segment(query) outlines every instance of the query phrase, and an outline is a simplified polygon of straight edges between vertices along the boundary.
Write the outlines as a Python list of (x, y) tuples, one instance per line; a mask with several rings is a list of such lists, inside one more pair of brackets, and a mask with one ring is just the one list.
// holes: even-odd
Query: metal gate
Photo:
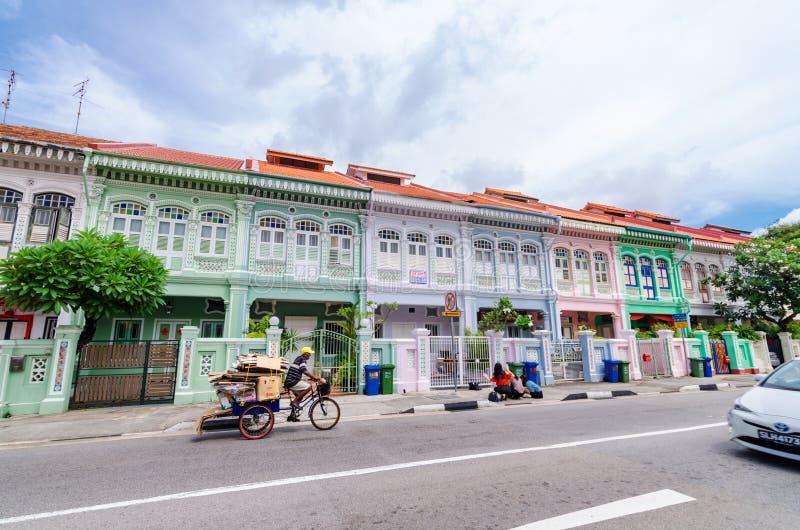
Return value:
[(472, 382), (483, 384), (487, 382), (484, 376), (490, 373), (489, 346), (488, 337), (470, 336), (451, 337), (443, 336), (430, 337), (430, 360), (431, 388), (451, 388), (455, 386), (466, 386)]
[(775, 367), (783, 363), (785, 359), (781, 342), (779, 338), (775, 337), (776, 338), (767, 338), (768, 352), (769, 350), (772, 365)]
[(715, 373), (720, 374), (731, 374), (729, 360), (725, 343), (723, 340), (711, 340), (710, 345), (713, 357)]
[(356, 393), (358, 389), (358, 372), (356, 348), (356, 341), (346, 335), (329, 330), (319, 329), (282, 340), (281, 345), (282, 355), (290, 362), (298, 355), (301, 348), (305, 346), (311, 347), (315, 352), (311, 359), (312, 370), (323, 377), (331, 383), (333, 392), (338, 394), (347, 393)]
[(668, 353), (668, 346), (665, 340), (661, 339), (638, 339), (639, 352), (641, 356), (641, 369), (643, 377), (670, 377), (672, 373), (672, 369)]
[(579, 341), (566, 339), (552, 341), (552, 351), (550, 352), (553, 377), (556, 380), (583, 380), (583, 363), (582, 354)]
[(77, 374), (74, 392), (70, 402), (71, 408), (158, 403), (171, 403), (174, 398), (178, 345), (178, 341), (147, 341), (145, 342), (93, 342), (84, 346), (78, 358)]

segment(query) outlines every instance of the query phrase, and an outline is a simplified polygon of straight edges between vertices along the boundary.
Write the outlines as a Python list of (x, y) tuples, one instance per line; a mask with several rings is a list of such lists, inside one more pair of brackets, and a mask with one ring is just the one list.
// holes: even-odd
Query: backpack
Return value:
[(495, 391), (491, 391), (488, 396), (488, 400), (492, 402), (498, 402), (500, 401), (500, 397), (499, 396)]
[(471, 382), (469, 383), (468, 384), (468, 389), (474, 391), (478, 391), (480, 390), (480, 386), (479, 383), (475, 382)]

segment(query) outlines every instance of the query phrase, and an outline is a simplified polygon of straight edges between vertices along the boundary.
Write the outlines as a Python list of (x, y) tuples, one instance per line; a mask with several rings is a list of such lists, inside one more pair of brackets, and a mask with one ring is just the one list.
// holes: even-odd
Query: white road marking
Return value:
[(512, 530), (564, 530), (634, 514), (660, 509), (666, 507), (693, 501), (693, 498), (670, 489), (665, 489), (642, 495), (632, 497), (532, 523), (518, 527)]
[(10, 524), (69, 515), (163, 502), (253, 490), (332, 479), (351, 477), (426, 466), (542, 451), (570, 448), (624, 440), (668, 435), (726, 426), (726, 421), (687, 427), (583, 440), (531, 447), (417, 461), (313, 475), (280, 479), (268, 481), (196, 490), (158, 496), (67, 509), (16, 516), (0, 519), (0, 524)]

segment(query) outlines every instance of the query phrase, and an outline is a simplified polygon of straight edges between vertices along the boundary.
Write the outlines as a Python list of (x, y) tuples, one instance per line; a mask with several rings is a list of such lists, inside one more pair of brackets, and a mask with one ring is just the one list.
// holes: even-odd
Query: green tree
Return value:
[(734, 302), (742, 301), (744, 306), (733, 306), (722, 303), (716, 304), (716, 312), (727, 319), (736, 319), (756, 321), (763, 320), (774, 324), (782, 331), (787, 331), (794, 318), (800, 313), (800, 228), (794, 232), (782, 230), (735, 246), (735, 265), (711, 280), (713, 284), (723, 288), (729, 301)]
[(93, 339), (99, 320), (116, 314), (149, 315), (164, 304), (163, 297), (166, 285), (167, 272), (160, 260), (145, 250), (130, 246), (121, 235), (102, 236), (95, 230), (88, 230), (67, 241), (56, 241), (40, 246), (22, 248), (0, 263), (0, 296), (7, 305), (26, 310), (37, 310), (48, 313), (57, 313), (68, 308), (74, 311), (83, 310), (85, 325), (78, 342), (79, 349)]
[(343, 334), (353, 339), (357, 339), (357, 332), (360, 325), (360, 321), (364, 318), (368, 318), (373, 320), (373, 326), (376, 331), (381, 328), (391, 313), (398, 309), (399, 304), (395, 303), (385, 304), (385, 309), (382, 313), (381, 318), (375, 318), (375, 309), (378, 305), (373, 301), (367, 301), (365, 311), (361, 311), (358, 307), (353, 305), (341, 307), (337, 311), (337, 315), (342, 318), (341, 323)]
[(796, 223), (790, 225), (774, 226), (768, 229), (767, 233), (764, 237), (767, 239), (789, 242), (800, 239), (800, 223)]
[(483, 315), (478, 325), (480, 332), (486, 332), (487, 330), (504, 331), (508, 325), (515, 325), (521, 315), (514, 309), (509, 297), (501, 297), (497, 302), (494, 308)]

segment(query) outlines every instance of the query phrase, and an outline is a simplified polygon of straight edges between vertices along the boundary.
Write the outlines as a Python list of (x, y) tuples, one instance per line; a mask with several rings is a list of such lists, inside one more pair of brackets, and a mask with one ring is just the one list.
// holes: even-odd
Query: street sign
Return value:
[(688, 329), (689, 326), (687, 321), (675, 321), (673, 326), (677, 329)]
[(688, 322), (687, 314), (685, 313), (678, 313), (672, 315), (673, 322), (677, 323), (680, 322)]
[(445, 296), (444, 302), (445, 312), (458, 311), (458, 304), (456, 294), (453, 292), (448, 292)]
[(461, 317), (462, 313), (461, 311), (447, 311), (446, 309), (443, 313), (444, 318), (445, 317)]

